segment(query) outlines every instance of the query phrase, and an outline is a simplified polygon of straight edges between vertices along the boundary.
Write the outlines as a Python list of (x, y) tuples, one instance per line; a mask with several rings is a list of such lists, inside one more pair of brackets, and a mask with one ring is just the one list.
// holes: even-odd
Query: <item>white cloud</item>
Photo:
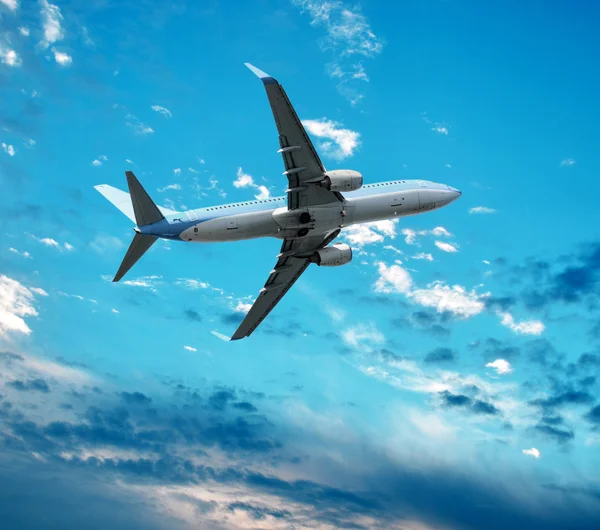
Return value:
[(55, 5), (51, 4), (46, 0), (40, 0), (41, 8), (40, 14), (42, 19), (44, 34), (44, 38), (41, 42), (42, 47), (46, 48), (51, 44), (64, 38), (64, 32), (61, 26), (61, 22), (63, 19), (60, 9)]
[(47, 292), (43, 289), (41, 288), (32, 287), (31, 289), (30, 287), (30, 291), (41, 296), (49, 296)]
[(158, 188), (157, 191), (160, 192), (164, 192), (170, 190), (181, 190), (182, 188), (180, 184), (176, 183), (165, 186), (166, 187), (161, 188)]
[(486, 364), (485, 366), (492, 368), (500, 375), (508, 374), (512, 372), (512, 368), (511, 364), (507, 361), (503, 359), (498, 359), (494, 361)]
[(95, 167), (98, 167), (102, 165), (102, 162), (100, 160), (96, 159), (92, 161), (91, 165)]
[(525, 455), (531, 456), (537, 459), (539, 459), (541, 455), (540, 451), (537, 448), (533, 447), (530, 449), (523, 449), (522, 452)]
[(100, 254), (104, 254), (108, 252), (116, 251), (122, 249), (124, 245), (122, 241), (116, 237), (111, 235), (105, 234), (97, 234), (94, 238), (88, 245), (95, 251)]
[(74, 250), (74, 246), (67, 242), (66, 241), (63, 245), (66, 250), (69, 251), (70, 251)]
[(181, 173), (181, 168), (176, 168), (174, 169), (173, 170), (174, 174), (176, 174), (176, 175)]
[(571, 158), (567, 158), (567, 159), (562, 160), (560, 164), (561, 167), (569, 167), (575, 165), (576, 161), (575, 160)]
[(387, 220), (349, 226), (345, 228), (343, 234), (350, 244), (359, 247), (368, 244), (383, 242), (386, 236), (394, 240), (396, 233), (397, 220)]
[(186, 346), (185, 344), (184, 349), (191, 352), (196, 352), (197, 350), (197, 349), (191, 346), (187, 345)]
[(445, 167), (450, 169), (452, 168), (451, 164), (447, 163), (446, 162)]
[(24, 317), (38, 316), (37, 311), (33, 305), (34, 297), (32, 290), (24, 286), (19, 282), (4, 275), (0, 275), (0, 337), (6, 337), (9, 332), (13, 332), (26, 334), (30, 334), (31, 330), (25, 322)]
[(3, 143), (1, 144), (4, 151), (10, 156), (14, 156), (16, 152), (13, 146), (9, 144)]
[(393, 292), (400, 293), (409, 293), (412, 286), (412, 279), (408, 271), (399, 265), (396, 264), (389, 266), (382, 262), (378, 262), (379, 273), (379, 277), (375, 284), (375, 291), (385, 293), (389, 293)]
[(59, 51), (54, 48), (52, 50), (53, 52), (55, 61), (60, 65), (65, 67), (71, 65), (72, 61), (72, 57), (66, 53), (62, 52)]
[(38, 240), (43, 244), (47, 246), (56, 247), (54, 248), (59, 248), (59, 243), (55, 240), (51, 238), (42, 238)]
[(445, 252), (452, 253), (458, 252), (458, 251), (457, 247), (447, 242), (435, 241), (435, 245), (441, 250)]
[(16, 249), (11, 247), (11, 248), (8, 249), (9, 251), (25, 258), (30, 258), (32, 257), (30, 253), (26, 251), (22, 252), (21, 252)]
[(154, 131), (151, 127), (147, 126), (138, 119), (134, 114), (128, 113), (125, 117), (126, 121), (126, 125), (131, 128), (135, 134), (140, 135), (145, 135), (154, 133)]
[(452, 234), (445, 228), (441, 226), (437, 226), (439, 227), (436, 227), (430, 231), (431, 234), (438, 237), (442, 236), (447, 237), (451, 237)]
[(433, 130), (440, 134), (447, 135), (448, 135), (448, 128), (440, 125), (436, 125), (436, 126), (431, 129)]
[(242, 313), (246, 313), (251, 309), (252, 305), (251, 303), (247, 303), (240, 301), (239, 300), (236, 306), (235, 305), (234, 311)]
[(3, 48), (0, 44), (0, 61), (8, 66), (15, 67), (19, 67), (22, 63), (21, 59), (15, 50), (11, 49)]
[(409, 419), (412, 424), (419, 429), (421, 433), (430, 438), (437, 439), (446, 439), (454, 436), (455, 427), (446, 424), (440, 417), (435, 414), (423, 414), (423, 412), (414, 410), (409, 416)]
[(487, 260), (482, 260), (482, 264), (483, 263), (487, 265), (490, 265), (490, 262)]
[(18, 1), (16, 0), (0, 0), (0, 3), (4, 5), (9, 9), (13, 11), (15, 11), (17, 9), (18, 5)]
[(432, 235), (438, 237), (451, 237), (452, 235), (447, 229), (441, 226), (438, 226), (431, 230), (423, 230), (417, 231), (407, 228), (403, 229), (402, 233), (405, 237), (405, 242), (410, 245), (417, 244), (417, 236), (425, 236)]
[(544, 332), (545, 327), (543, 323), (538, 320), (524, 321), (516, 323), (513, 316), (509, 313), (498, 312), (498, 316), (502, 317), (501, 323), (516, 333), (530, 335), (539, 335)]
[(28, 37), (30, 35), (30, 31), (29, 28), (22, 26), (18, 28), (19, 32), (22, 36)]
[(125, 162), (128, 164), (133, 164), (133, 161), (129, 159), (125, 159)]
[(175, 283), (179, 285), (192, 290), (203, 289), (209, 289), (216, 292), (223, 294), (225, 292), (221, 289), (213, 286), (207, 282), (205, 282), (190, 278), (179, 278)]
[(115, 314), (119, 314), (119, 311), (117, 309), (113, 308), (112, 307), (111, 312)]
[(412, 255), (412, 259), (422, 260), (433, 261), (434, 259), (432, 255), (428, 253), (419, 253), (413, 256)]
[(319, 138), (323, 138), (326, 140), (319, 143), (319, 147), (323, 154), (332, 158), (338, 161), (342, 160), (353, 155), (355, 150), (360, 146), (360, 133), (347, 129), (341, 128), (341, 124), (332, 120), (325, 118), (318, 120), (302, 120), (302, 123), (309, 133)]
[(151, 106), (151, 109), (157, 112), (167, 118), (171, 118), (172, 114), (169, 109), (166, 108), (158, 105), (155, 105)]
[(244, 173), (242, 167), (238, 167), (237, 174), (236, 172), (237, 177), (233, 183), (234, 187), (239, 188), (252, 188), (257, 189), (259, 193), (255, 196), (258, 200), (262, 200), (270, 197), (270, 191), (266, 186), (262, 185), (257, 185), (251, 175)]
[(481, 206), (477, 206), (479, 207), (474, 207), (469, 209), (469, 214), (491, 214), (496, 212), (496, 210), (492, 208)]
[(450, 286), (441, 281), (437, 281), (428, 285), (426, 289), (416, 289), (410, 293), (410, 297), (416, 302), (424, 306), (436, 308), (437, 312), (442, 312), (447, 311), (459, 317), (466, 318), (479, 314), (485, 309), (485, 305), (481, 300), (490, 294), (489, 293), (479, 294), (474, 290), (468, 291), (463, 287), (458, 285)]
[(371, 343), (380, 344), (386, 341), (383, 334), (377, 330), (373, 324), (367, 325), (361, 323), (354, 327), (343, 331), (341, 335), (344, 342), (348, 345), (356, 348), (368, 346), (364, 343)]

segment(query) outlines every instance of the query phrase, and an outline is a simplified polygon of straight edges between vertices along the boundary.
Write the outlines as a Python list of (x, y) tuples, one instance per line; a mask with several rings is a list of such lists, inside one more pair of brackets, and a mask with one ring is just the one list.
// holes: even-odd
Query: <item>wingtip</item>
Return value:
[(211, 334), (212, 334), (221, 340), (225, 342), (229, 342), (233, 339), (222, 334), (214, 330), (211, 330)]
[(259, 69), (250, 63), (246, 62), (247, 63), (244, 63), (246, 67), (252, 71), (256, 76), (262, 80), (264, 84), (270, 84), (277, 83), (277, 81), (272, 77), (270, 75)]

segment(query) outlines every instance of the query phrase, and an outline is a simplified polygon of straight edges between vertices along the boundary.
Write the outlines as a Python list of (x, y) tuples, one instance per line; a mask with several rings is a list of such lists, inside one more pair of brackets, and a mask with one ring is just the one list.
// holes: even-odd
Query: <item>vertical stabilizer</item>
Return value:
[(135, 176), (132, 171), (126, 171), (126, 176), (130, 193), (136, 223), (139, 227), (152, 224), (164, 219), (164, 216)]
[(112, 282), (118, 282), (142, 256), (156, 241), (158, 238), (154, 236), (146, 235), (136, 232), (133, 240)]

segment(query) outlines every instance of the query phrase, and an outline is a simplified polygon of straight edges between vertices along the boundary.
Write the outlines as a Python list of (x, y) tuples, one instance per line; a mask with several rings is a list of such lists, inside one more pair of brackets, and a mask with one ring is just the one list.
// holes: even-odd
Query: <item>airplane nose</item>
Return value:
[(452, 201), (458, 199), (462, 194), (463, 193), (459, 190), (450, 186), (447, 186), (449, 191), (453, 192), (454, 196), (453, 195)]

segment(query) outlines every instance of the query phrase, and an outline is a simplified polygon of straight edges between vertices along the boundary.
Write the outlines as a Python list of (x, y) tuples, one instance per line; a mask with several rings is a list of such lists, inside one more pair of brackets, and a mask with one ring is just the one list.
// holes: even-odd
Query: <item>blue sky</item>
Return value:
[[(0, 458), (0, 514), (5, 528), (323, 528), (473, 529), (488, 528), (598, 528), (600, 524), (600, 291), (598, 83), (598, 6), (591, 3), (408, 1), (392, 5), (311, 0), (239, 2), (0, 1)], [(342, 238), (355, 249), (353, 263), (338, 269), (310, 268), (253, 336), (235, 343), (220, 342), (210, 331), (231, 334), (264, 282), (279, 250), (278, 240), (196, 245), (159, 242), (118, 285), (110, 282), (132, 237), (131, 223), (92, 188), (101, 182), (125, 189), (124, 170), (133, 170), (157, 203), (177, 209), (281, 195), (286, 186), (271, 112), (262, 85), (243, 65), (247, 60), (279, 79), (329, 167), (361, 170), (366, 183), (403, 178), (444, 182), (464, 192), (450, 207), (419, 216), (347, 229)]]

